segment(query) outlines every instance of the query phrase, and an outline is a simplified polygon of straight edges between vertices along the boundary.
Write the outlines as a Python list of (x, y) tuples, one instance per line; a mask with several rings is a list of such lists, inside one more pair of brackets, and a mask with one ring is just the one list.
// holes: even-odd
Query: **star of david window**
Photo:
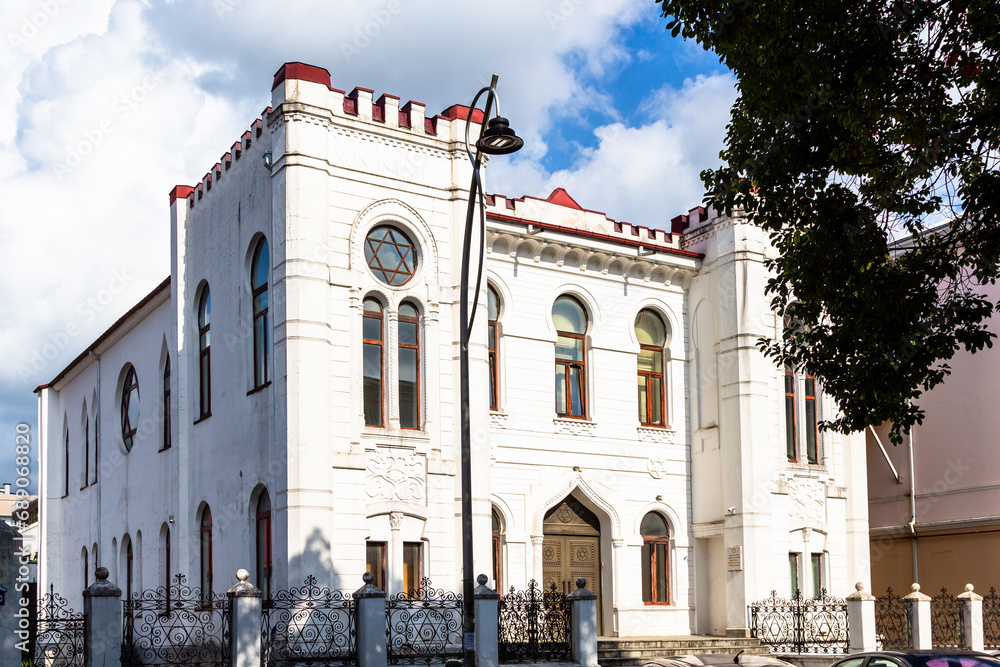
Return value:
[(389, 226), (379, 226), (371, 230), (365, 239), (365, 256), (368, 266), (379, 280), (391, 286), (403, 285), (411, 279), (417, 267), (416, 248), (412, 241), (399, 229)]

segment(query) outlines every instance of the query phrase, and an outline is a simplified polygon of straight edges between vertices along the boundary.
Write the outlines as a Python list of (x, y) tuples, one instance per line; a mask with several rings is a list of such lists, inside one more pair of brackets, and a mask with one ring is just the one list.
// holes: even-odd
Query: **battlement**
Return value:
[(558, 231), (647, 249), (689, 254), (680, 248), (678, 235), (659, 229), (612, 220), (602, 212), (584, 209), (562, 188), (556, 188), (545, 200), (529, 196), (513, 199), (498, 194), (486, 195), (486, 211), (489, 218), (504, 222), (517, 222), (543, 230)]
[(719, 213), (712, 207), (697, 206), (689, 210), (687, 214), (678, 215), (671, 219), (671, 232), (675, 234), (681, 234), (688, 230), (695, 230), (703, 225), (720, 217)]

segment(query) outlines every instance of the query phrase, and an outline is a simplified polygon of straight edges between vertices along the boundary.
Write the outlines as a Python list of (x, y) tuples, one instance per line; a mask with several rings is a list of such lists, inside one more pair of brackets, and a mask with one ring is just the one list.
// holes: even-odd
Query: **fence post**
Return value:
[(230, 640), (230, 653), (232, 667), (258, 667), (261, 663), (261, 630), (262, 592), (248, 581), (249, 573), (244, 569), (239, 569), (237, 573), (238, 583), (227, 591), (231, 617)]
[(498, 609), (499, 594), (487, 586), (488, 578), (485, 574), (480, 574), (477, 579), (478, 585), (474, 592), (475, 635), (476, 657), (476, 667), (497, 667), (498, 663), (499, 624)]
[(983, 603), (983, 597), (973, 592), (975, 587), (970, 583), (966, 585), (965, 592), (957, 596), (960, 603), (964, 630), (962, 640), (963, 648), (978, 651), (984, 651)]
[(856, 591), (846, 598), (848, 614), (849, 652), (873, 651), (877, 650), (875, 611), (876, 597), (864, 591), (864, 586), (861, 581), (855, 584)]
[(920, 592), (920, 586), (917, 582), (911, 585), (911, 593), (903, 598), (908, 605), (908, 619), (910, 634), (910, 649), (932, 649), (931, 624), (931, 598)]
[(358, 667), (387, 667), (386, 626), (386, 593), (373, 585), (374, 576), (370, 571), (363, 574), (364, 585), (354, 593), (356, 617), (356, 646)]
[(84, 631), (85, 663), (88, 667), (120, 664), (123, 634), (122, 591), (116, 586), (108, 581), (109, 571), (104, 566), (96, 569), (96, 581), (83, 592), (84, 600)]
[(597, 611), (596, 606), (597, 596), (586, 588), (586, 579), (582, 577), (576, 580), (577, 590), (569, 594), (567, 598), (571, 605), (571, 642), (572, 660), (578, 665), (598, 666), (597, 635)]

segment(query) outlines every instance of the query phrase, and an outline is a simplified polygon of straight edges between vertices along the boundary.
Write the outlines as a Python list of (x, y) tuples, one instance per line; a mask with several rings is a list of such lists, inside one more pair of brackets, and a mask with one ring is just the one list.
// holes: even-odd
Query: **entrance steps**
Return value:
[(598, 637), (598, 661), (601, 667), (637, 667), (646, 660), (658, 657), (686, 654), (736, 654), (742, 650), (745, 655), (770, 655), (769, 648), (755, 638), (746, 638), (686, 635), (682, 636), (637, 637)]

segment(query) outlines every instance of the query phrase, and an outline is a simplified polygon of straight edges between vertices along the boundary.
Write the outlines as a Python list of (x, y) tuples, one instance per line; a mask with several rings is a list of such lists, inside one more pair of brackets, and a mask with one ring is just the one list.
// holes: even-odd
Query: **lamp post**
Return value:
[[(480, 171), (483, 154), (496, 155), (512, 153), (520, 149), (524, 142), (510, 129), (506, 119), (498, 115), (490, 119), (493, 103), (498, 101), (496, 93), (498, 75), (493, 75), (490, 86), (482, 88), (473, 99), (466, 122), (465, 147), (473, 168), (463, 240), (460, 293), (460, 382), (462, 551), (463, 561), (464, 667), (475, 667), (475, 643), (473, 548), (470, 400), (469, 389), (469, 341), (481, 286), (483, 262), (482, 245), (485, 228), (485, 204)], [(471, 318), (469, 308), (469, 284), (473, 229), (477, 199), (479, 203), (479, 246), (476, 262), (477, 273)], [(479, 137), (474, 155), (469, 140), (469, 130), (476, 105), (485, 93), (487, 98)]]

